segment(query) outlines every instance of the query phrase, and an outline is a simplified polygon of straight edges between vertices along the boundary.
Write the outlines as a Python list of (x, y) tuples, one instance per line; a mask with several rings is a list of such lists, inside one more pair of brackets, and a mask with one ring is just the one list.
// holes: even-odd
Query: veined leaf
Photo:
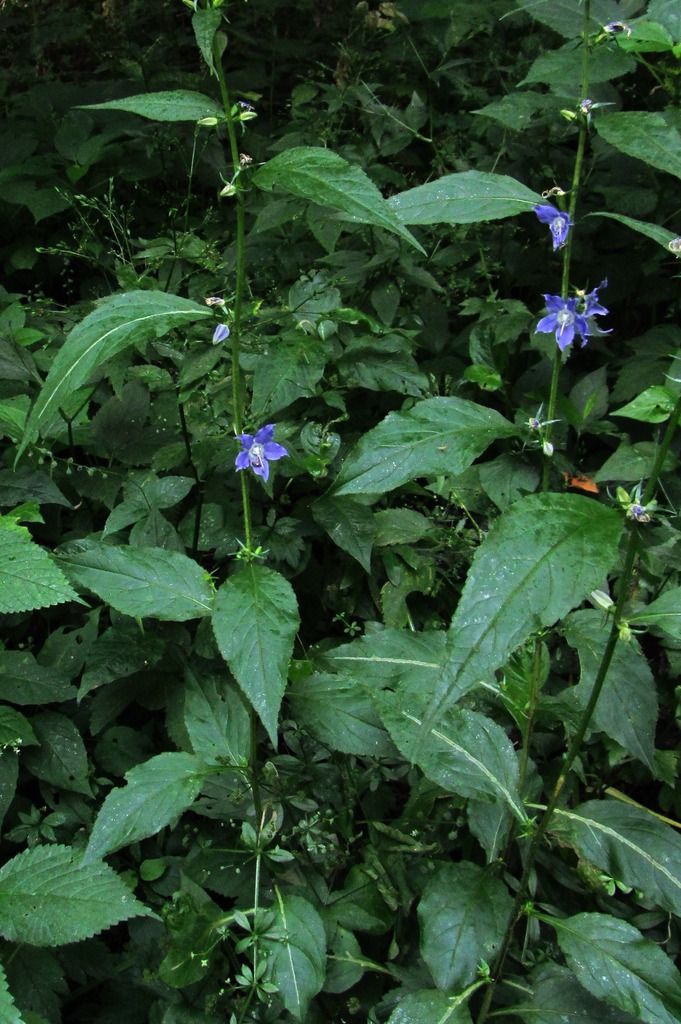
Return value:
[(93, 372), (100, 366), (133, 344), (160, 337), (175, 327), (185, 326), (203, 318), (212, 319), (213, 314), (210, 310), (192, 301), (159, 291), (135, 291), (116, 295), (104, 300), (70, 332), (53, 361), (48, 375), (28, 418), (23, 439), (17, 453), (17, 460), (27, 446), (36, 440), (43, 422), (57, 413), (61, 402), (70, 394), (87, 382)]
[(551, 925), (556, 930), (559, 945), (577, 979), (591, 994), (649, 1024), (677, 1024), (681, 1016), (681, 976), (673, 963), (657, 944), (644, 938), (636, 928), (622, 920), (600, 913), (584, 913), (565, 919), (551, 919)]
[(338, 497), (331, 495), (322, 497), (312, 504), (311, 509), (313, 517), (325, 530), (337, 546), (348, 553), (360, 563), (367, 573), (370, 573), (372, 547), (375, 533), (373, 514), (370, 508), (359, 501), (348, 497)]
[(180, 89), (141, 94), (97, 104), (80, 105), (78, 109), (126, 111), (153, 120), (167, 122), (197, 121), (205, 117), (224, 118), (224, 111), (212, 98), (194, 91)]
[(624, 215), (602, 211), (597, 211), (587, 215), (589, 216), (605, 217), (619, 222), (656, 242), (667, 249), (670, 242), (676, 237), (673, 232), (656, 224), (632, 218)]
[(402, 223), (412, 225), (444, 223), (459, 224), (494, 220), (532, 211), (533, 207), (543, 202), (541, 196), (509, 176), (472, 170), (446, 176), (395, 195), (388, 200), (388, 204)]
[(48, 552), (33, 542), (28, 529), (4, 517), (0, 517), (0, 613), (14, 613), (49, 607), (68, 601), (82, 602), (63, 573), (53, 561)]
[(274, 924), (271, 935), (266, 934), (261, 941), (268, 954), (268, 977), (277, 987), (285, 1007), (297, 1020), (304, 1021), (310, 1001), (322, 988), (324, 980), (326, 941), (323, 922), (315, 908), (304, 898), (297, 896), (283, 896), (277, 887), (275, 891), (276, 901), (271, 911), (274, 915)]
[(101, 862), (85, 863), (81, 853), (59, 844), (28, 849), (9, 860), (0, 870), (0, 933), (9, 941), (39, 946), (65, 945), (89, 937), (123, 920), (148, 913), (144, 905), (137, 901), (128, 887), (109, 866)]
[(655, 600), (629, 617), (628, 622), (632, 625), (648, 625), (659, 629), (676, 639), (681, 639), (681, 588), (677, 587), (664, 592)]
[(194, 752), (209, 764), (215, 761), (239, 765), (247, 764), (250, 753), (250, 718), (246, 702), (233, 681), (229, 679), (223, 669), (220, 673), (195, 665), (194, 669), (187, 667), (185, 674), (184, 703), (184, 723)]
[(23, 1018), (18, 1010), (8, 989), (6, 977), (4, 970), (0, 963), (0, 1020), (1, 1024), (24, 1024)]
[(449, 996), (436, 989), (413, 992), (402, 998), (388, 1020), (387, 1024), (470, 1024), (471, 1019), (470, 1013), (461, 996)]
[(615, 560), (623, 523), (615, 511), (574, 494), (536, 494), (520, 499), (502, 514), (476, 553), (448, 633), (448, 655), (425, 716), (424, 730), (430, 730), (440, 719), (443, 711), (481, 681), (494, 682), (494, 673), (532, 632), (555, 623), (599, 585)]
[(651, 166), (681, 178), (681, 135), (662, 113), (642, 111), (625, 111), (604, 114), (595, 121), (597, 131), (600, 136), (617, 149), (629, 156), (636, 158)]
[(112, 790), (105, 799), (94, 824), (84, 859), (86, 863), (102, 858), (131, 843), (155, 834), (185, 811), (197, 798), (204, 780), (211, 771), (199, 757), (183, 752), (167, 752), (158, 755), (132, 769), (126, 775), (126, 785)]
[(294, 195), (321, 205), (339, 210), (351, 221), (381, 227), (395, 234), (423, 253), (423, 249), (385, 201), (377, 187), (360, 167), (349, 163), (337, 154), (321, 147), (294, 147), (279, 154), (259, 168), (253, 176), (253, 181), (260, 189), (269, 190), (276, 186)]
[(77, 584), (91, 591), (112, 607), (124, 614), (138, 618), (151, 617), (163, 620), (182, 621), (211, 614), (214, 594), (209, 577), (196, 562), (179, 552), (161, 548), (116, 546), (88, 539), (67, 544), (59, 553), (59, 560)]
[(595, 999), (585, 988), (575, 983), (574, 975), (567, 968), (548, 961), (531, 973), (530, 980), (532, 994), (529, 1000), (513, 1005), (513, 1016), (518, 1016), (528, 1024), (620, 1024), (635, 1024), (636, 1018)]
[(382, 494), (416, 478), (442, 475), (459, 475), (497, 438), (515, 436), (518, 429), (495, 411), (465, 400), (451, 397), (438, 397), (418, 402), (406, 412), (393, 412), (364, 436), (349, 454), (333, 487), (333, 494)]
[(649, 899), (667, 911), (681, 915), (681, 837), (671, 828), (646, 811), (620, 801), (606, 800), (595, 800), (582, 804), (573, 810), (556, 809), (551, 830), (574, 845), (580, 855), (614, 878), (640, 891)]
[(67, 677), (55, 666), (45, 666), (37, 662), (33, 654), (28, 651), (0, 651), (0, 700), (5, 700), (17, 705), (39, 705), (67, 701), (76, 697), (76, 689), (70, 683)]
[(307, 729), (318, 739), (332, 749), (362, 756), (380, 757), (394, 753), (394, 749), (379, 719), (368, 689), (357, 679), (345, 676), (320, 673), (314, 673), (309, 677), (296, 681), (291, 687), (288, 698), (292, 708), (292, 713), (299, 725)]
[(300, 622), (295, 594), (289, 582), (277, 572), (260, 565), (249, 564), (227, 579), (216, 595), (212, 624), (218, 646), (243, 692), (261, 719), (274, 745), (276, 741), (278, 714), (288, 678), (288, 668), (297, 629)]

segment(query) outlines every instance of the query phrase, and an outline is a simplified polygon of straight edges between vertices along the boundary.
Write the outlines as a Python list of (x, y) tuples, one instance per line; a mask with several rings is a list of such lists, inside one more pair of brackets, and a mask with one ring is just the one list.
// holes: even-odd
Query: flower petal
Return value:
[(243, 470), (249, 468), (250, 462), (249, 454), (247, 450), (242, 450), (236, 457), (235, 462), (235, 466), (237, 470)]
[(533, 211), (542, 223), (550, 223), (555, 218), (560, 215), (560, 211), (557, 208), (550, 204), (539, 204), (533, 207)]
[(555, 313), (550, 313), (550, 314), (542, 318), (537, 325), (534, 333), (552, 333), (556, 330), (557, 324), (557, 318)]
[(281, 445), (272, 441), (264, 443), (263, 447), (264, 457), (272, 461), (275, 461), (289, 455), (288, 451)]
[(267, 460), (263, 458), (260, 465), (252, 465), (253, 472), (264, 480), (267, 481), (269, 477), (269, 465)]
[(566, 307), (566, 301), (560, 296), (556, 295), (544, 294), (543, 296), (547, 310), (551, 313), (557, 313)]
[(255, 442), (259, 444), (264, 444), (272, 440), (274, 432), (275, 426), (274, 424), (267, 424), (258, 430), (255, 435)]
[(253, 435), (247, 434), (241, 434), (237, 435), (237, 438), (240, 442), (245, 450), (249, 449), (253, 445), (254, 441)]
[(561, 351), (565, 351), (563, 350), (573, 343), (575, 332), (575, 327), (573, 323), (567, 323), (556, 331), (556, 341)]

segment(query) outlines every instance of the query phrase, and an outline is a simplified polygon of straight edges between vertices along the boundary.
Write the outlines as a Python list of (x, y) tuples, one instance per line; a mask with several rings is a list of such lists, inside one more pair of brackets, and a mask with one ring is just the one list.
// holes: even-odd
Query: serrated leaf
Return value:
[(491, 963), (501, 941), (512, 905), (512, 900), (504, 884), (485, 870), (470, 862), (462, 861), (455, 864), (441, 865), (426, 886), (417, 909), (421, 933), (421, 952), (438, 988), (459, 991), (475, 980), (481, 959)]
[(660, 113), (643, 111), (627, 111), (604, 114), (594, 121), (599, 135), (618, 150), (651, 166), (681, 178), (681, 135), (673, 125)]
[(67, 701), (75, 697), (76, 691), (67, 678), (56, 667), (40, 665), (31, 652), (25, 651), (0, 651), (0, 700), (6, 700), (19, 705), (37, 705)]
[(79, 730), (73, 722), (66, 716), (57, 712), (47, 711), (33, 716), (32, 723), (39, 745), (39, 749), (27, 751), (23, 758), (24, 765), (37, 777), (58, 788), (91, 796), (91, 790), (88, 780), (88, 766), (86, 750)]
[(402, 688), (416, 689), (423, 687), (430, 691), (430, 679), (434, 680), (441, 668), (445, 653), (446, 634), (442, 631), (431, 630), (420, 633), (395, 629), (386, 629), (363, 637), (348, 644), (344, 644), (325, 654), (323, 663), (332, 667), (334, 671), (354, 675), (375, 687), (396, 685)]
[(295, 594), (289, 582), (277, 572), (260, 565), (249, 564), (230, 577), (217, 592), (212, 620), (213, 629), (218, 646), (240, 687), (262, 721), (274, 745), (276, 740), (278, 714), (288, 678), (288, 667), (300, 619)]
[(391, 1014), (387, 1024), (470, 1024), (471, 1019), (470, 1013), (461, 996), (448, 996), (443, 992), (434, 989), (412, 992), (402, 998)]
[(528, 1024), (621, 1024), (634, 1024), (636, 1018), (611, 1007), (596, 999), (580, 985), (576, 985), (574, 975), (565, 967), (550, 962), (541, 965), (530, 977), (532, 995), (529, 1001), (513, 1005), (513, 1016), (517, 1015)]
[(8, 989), (6, 976), (2, 964), (0, 964), (0, 1024), (24, 1024), (23, 1018), (18, 1010)]
[[(69, 989), (64, 970), (56, 952), (50, 949), (26, 945), (16, 946), (6, 966), (8, 984), (16, 1002), (22, 1013), (27, 1024), (43, 1024), (61, 1020), (62, 1001), (68, 995)], [(94, 942), (98, 940), (85, 940), (85, 942)]]
[(53, 561), (48, 553), (32, 541), (29, 531), (23, 527), (4, 519), (0, 523), (0, 613), (15, 613), (53, 606), (68, 601), (82, 602), (63, 573)]
[(572, 810), (556, 809), (551, 830), (571, 843), (583, 857), (615, 879), (641, 891), (646, 898), (668, 911), (681, 916), (681, 837), (671, 828), (646, 811), (623, 802), (612, 800), (594, 800), (583, 804)]
[(407, 412), (393, 412), (366, 434), (350, 452), (333, 487), (333, 495), (354, 494), (382, 494), (416, 478), (461, 474), (497, 438), (514, 436), (518, 430), (496, 411), (459, 398), (439, 397), (416, 402)]
[(175, 327), (185, 326), (203, 318), (212, 319), (212, 312), (199, 304), (161, 291), (132, 291), (101, 300), (95, 309), (70, 331), (54, 359), (46, 380), (30, 413), (23, 438), (17, 453), (17, 460), (28, 445), (35, 441), (44, 422), (57, 414), (61, 402), (85, 383), (96, 369), (132, 345), (162, 336)]
[(681, 1016), (681, 976), (673, 963), (657, 944), (644, 938), (638, 930), (624, 921), (600, 913), (584, 913), (565, 919), (551, 919), (551, 925), (556, 931), (559, 945), (577, 979), (591, 994), (649, 1024), (677, 1024)]
[(191, 754), (179, 752), (166, 752), (152, 758), (126, 773), (126, 785), (110, 791), (98, 813), (83, 860), (88, 863), (106, 856), (131, 843), (155, 834), (185, 811), (197, 798), (204, 780), (210, 772), (201, 759)]
[(424, 254), (423, 249), (394, 213), (373, 182), (360, 167), (349, 163), (337, 154), (327, 149), (314, 147), (293, 147), (279, 154), (259, 168), (253, 176), (254, 185), (268, 191), (276, 186), (294, 195), (316, 203), (321, 206), (340, 210), (351, 221), (381, 227), (395, 234)]
[(314, 519), (323, 527), (336, 545), (357, 560), (367, 573), (370, 572), (372, 550), (375, 531), (373, 514), (370, 508), (358, 501), (348, 497), (338, 498), (332, 495), (321, 498), (312, 504), (311, 508)]
[(322, 673), (314, 673), (309, 677), (296, 681), (291, 688), (288, 696), (294, 717), (300, 726), (310, 731), (318, 740), (332, 749), (360, 756), (387, 757), (394, 749), (381, 723), (369, 694), (359, 681), (352, 678)]
[(223, 117), (224, 113), (221, 107), (211, 98), (195, 91), (178, 89), (141, 94), (97, 104), (80, 105), (77, 109), (126, 111), (153, 120), (167, 122), (197, 121), (205, 117)]
[(278, 341), (272, 345), (271, 350), (259, 356), (255, 366), (253, 378), (252, 415), (255, 420), (262, 420), (300, 398), (314, 396), (316, 387), (323, 375), (326, 363), (331, 353), (331, 347), (319, 339), (302, 335), (297, 339)]
[(128, 887), (108, 865), (98, 862), (86, 864), (79, 852), (65, 846), (51, 845), (26, 850), (8, 861), (0, 870), (0, 934), (10, 941), (39, 946), (63, 945), (87, 938), (121, 921), (150, 912), (135, 899)]
[(441, 223), (458, 224), (495, 220), (531, 211), (534, 206), (542, 203), (541, 196), (509, 176), (471, 170), (446, 176), (398, 194), (388, 199), (388, 204), (402, 223), (410, 225), (421, 225)]
[(70, 576), (78, 585), (91, 591), (112, 607), (126, 615), (138, 618), (150, 617), (170, 621), (184, 621), (209, 615), (212, 611), (213, 593), (210, 581), (203, 569), (194, 561), (180, 552), (160, 548), (116, 546), (87, 539), (70, 543), (61, 549), (58, 558)]
[(196, 42), (211, 73), (215, 75), (215, 69), (213, 51), (213, 42), (217, 31), (220, 27), (222, 20), (222, 12), (216, 8), (201, 9), (196, 7), (192, 16), (192, 25)]
[(15, 709), (4, 705), (0, 705), (0, 754), (7, 748), (17, 749), (27, 745), (36, 745), (38, 741), (28, 719)]
[(194, 752), (208, 763), (218, 760), (236, 765), (247, 763), (250, 755), (250, 718), (247, 705), (240, 693), (224, 672), (217, 673), (199, 665), (186, 669), (184, 696), (184, 723)]
[(310, 1001), (322, 989), (324, 978), (326, 940), (323, 922), (315, 908), (304, 898), (297, 896), (284, 896), (277, 887), (275, 893), (275, 902), (271, 910), (274, 916), (272, 935), (266, 934), (261, 941), (267, 955), (267, 978), (276, 985), (285, 1008), (299, 1021), (304, 1021)]
[(628, 617), (628, 622), (632, 625), (649, 625), (661, 630), (673, 638), (681, 640), (681, 588), (677, 587), (666, 591), (648, 605)]
[[(566, 37), (573, 38), (580, 36), (584, 29), (584, 9), (583, 0), (516, 0), (516, 7)], [(588, 32), (596, 32), (609, 21), (619, 17), (621, 13), (617, 0), (592, 0), (590, 14)]]
[(448, 633), (448, 655), (425, 716), (426, 729), (438, 722), (444, 709), (454, 703), (483, 679), (494, 684), (494, 674), (518, 646), (537, 630), (554, 624), (598, 586), (616, 559), (622, 523), (616, 511), (574, 494), (538, 494), (522, 498), (501, 515), (476, 553)]

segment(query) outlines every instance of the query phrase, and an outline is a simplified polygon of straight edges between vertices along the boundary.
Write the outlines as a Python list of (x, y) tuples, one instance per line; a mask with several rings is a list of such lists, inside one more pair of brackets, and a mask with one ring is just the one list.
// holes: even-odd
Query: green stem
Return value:
[[(493, 982), (486, 992), (476, 1024), (484, 1024), (489, 1012), (495, 986), (501, 979), (513, 936), (515, 926), (521, 915), (529, 881), (540, 845), (546, 833), (566, 782), (580, 750), (603, 687), (619, 637), (624, 608), (628, 599), (638, 543), (638, 528), (631, 522), (623, 569), (619, 581), (617, 598), (610, 631), (588, 702), (583, 712), (577, 729), (570, 742), (564, 763), (544, 812), (534, 832), (527, 851), (524, 868), (519, 884), (493, 972)], [(641, 502), (644, 506), (651, 500), (655, 493), (660, 472), (678, 425), (681, 414), (681, 396), (679, 396), (671, 415)]]
[(180, 401), (178, 395), (178, 406), (181, 428), (188, 462), (197, 487), (197, 499), (194, 522), (192, 545), (190, 554), (192, 558), (196, 558), (198, 551), (202, 511), (203, 507), (203, 485), (196, 466), (193, 459), (192, 449), (184, 407)]

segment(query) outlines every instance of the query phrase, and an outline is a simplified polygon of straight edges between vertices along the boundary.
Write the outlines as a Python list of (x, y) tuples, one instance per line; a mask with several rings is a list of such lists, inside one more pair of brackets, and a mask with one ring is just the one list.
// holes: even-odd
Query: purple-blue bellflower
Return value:
[(218, 324), (215, 328), (212, 339), (212, 344), (216, 345), (226, 340), (230, 335), (230, 331), (228, 325), (224, 324)]
[(541, 222), (549, 225), (552, 237), (554, 251), (564, 246), (566, 242), (572, 223), (569, 214), (559, 210), (551, 204), (540, 204), (533, 207), (533, 210)]
[(562, 352), (573, 343), (576, 335), (580, 336), (582, 348), (586, 343), (588, 336), (594, 333), (599, 334), (610, 333), (591, 323), (592, 318), (610, 312), (598, 300), (598, 290), (608, 284), (606, 279), (601, 284), (588, 293), (578, 292), (577, 296), (565, 299), (560, 296), (547, 294), (544, 295), (547, 313), (538, 323), (534, 333), (554, 333), (559, 348)]
[(269, 475), (269, 462), (278, 460), (288, 455), (288, 451), (281, 445), (273, 441), (275, 425), (269, 424), (260, 428), (255, 435), (245, 434), (236, 435), (242, 446), (242, 449), (235, 459), (235, 466), (238, 471), (250, 468), (258, 476), (267, 482)]

